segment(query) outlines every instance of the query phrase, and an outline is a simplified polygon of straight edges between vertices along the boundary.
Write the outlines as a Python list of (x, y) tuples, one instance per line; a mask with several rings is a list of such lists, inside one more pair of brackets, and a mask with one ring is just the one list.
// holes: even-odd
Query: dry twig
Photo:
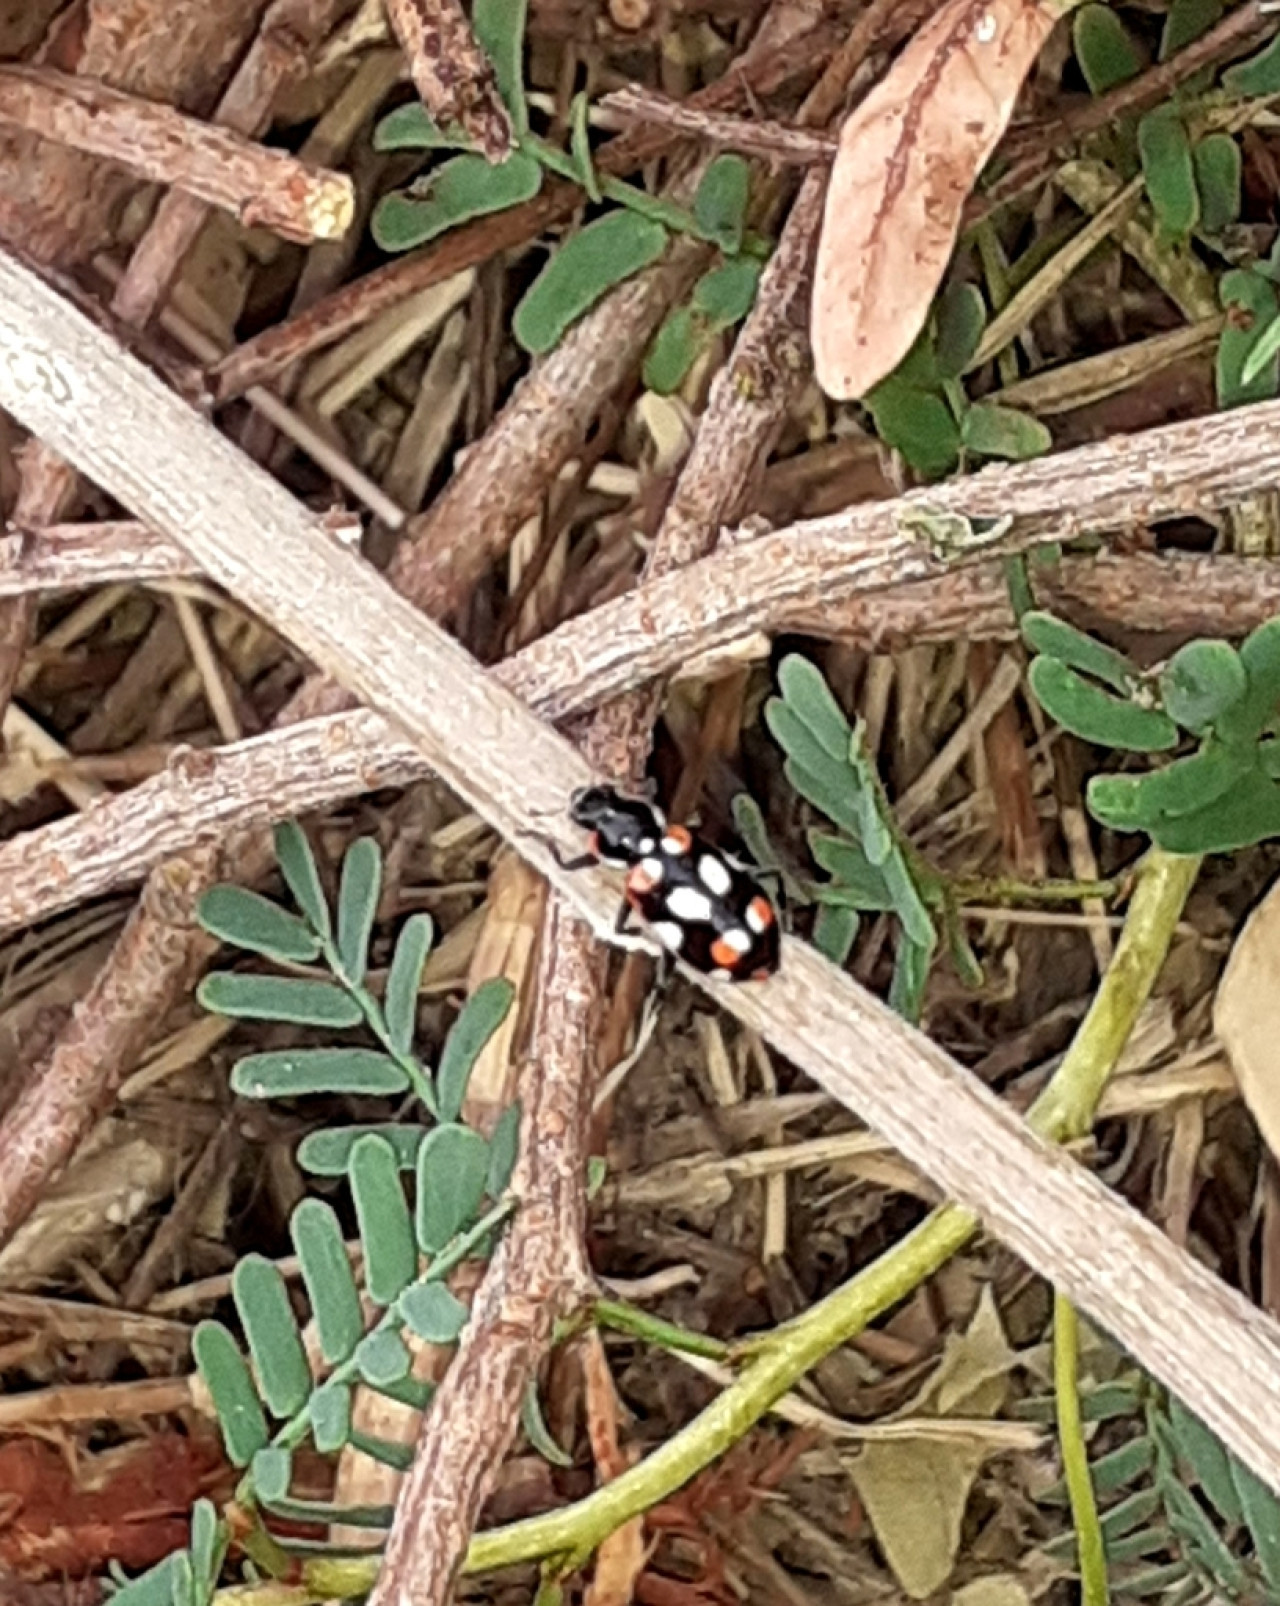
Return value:
[(62, 74), (46, 68), (0, 66), (0, 121), (125, 167), (140, 178), (180, 188), (232, 213), (248, 226), (261, 226), (298, 242), (341, 237), (354, 216), (354, 193), (349, 176), (305, 164), (287, 153), (253, 143), (236, 134), (187, 116), (170, 106), (128, 95), (96, 80)]
[(511, 120), (500, 96), (493, 67), (476, 41), (466, 14), (456, 0), (385, 0), (388, 19), (407, 56), (414, 85), (432, 118), (442, 127), (456, 125), (474, 140), (490, 161), (500, 161), (512, 150)]

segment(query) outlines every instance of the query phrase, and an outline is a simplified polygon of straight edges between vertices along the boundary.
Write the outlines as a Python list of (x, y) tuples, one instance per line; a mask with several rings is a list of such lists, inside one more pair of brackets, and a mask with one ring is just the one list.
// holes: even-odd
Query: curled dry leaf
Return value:
[(1214, 1027), (1230, 1061), (1241, 1095), (1272, 1154), (1280, 1159), (1280, 881), (1275, 882), (1252, 911), (1237, 938), (1224, 971), (1214, 1003)]
[(954, 246), (965, 200), (1006, 126), (1024, 78), (1061, 12), (1057, 5), (1029, 0), (950, 0), (921, 29), (879, 85), (855, 109), (843, 125), (828, 190), (816, 264), (811, 329), (816, 375), (824, 391), (837, 400), (857, 399), (898, 365), (919, 333)]

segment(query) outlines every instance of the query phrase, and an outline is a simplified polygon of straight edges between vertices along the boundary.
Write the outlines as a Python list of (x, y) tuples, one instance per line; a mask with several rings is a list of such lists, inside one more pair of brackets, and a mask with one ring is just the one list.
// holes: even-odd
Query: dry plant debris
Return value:
[[(1280, 274), (1275, 23), (1263, 5), (847, 1), (821, 14), (799, 5), (303, 0), (49, 4), (0, 15), (0, 718), (0, 927), (5, 985), (0, 1021), (0, 1598), (102, 1601), (110, 1561), (139, 1575), (123, 1606), (563, 1596), (605, 1602), (930, 1598), (969, 1605), (1280, 1597), (1280, 1274), (1269, 984), (1280, 735)], [(655, 792), (782, 884), (792, 928), (774, 981), (728, 988), (684, 974), (656, 1002), (645, 954), (610, 957), (617, 883), (561, 862), (582, 848), (565, 804), (588, 773)]]

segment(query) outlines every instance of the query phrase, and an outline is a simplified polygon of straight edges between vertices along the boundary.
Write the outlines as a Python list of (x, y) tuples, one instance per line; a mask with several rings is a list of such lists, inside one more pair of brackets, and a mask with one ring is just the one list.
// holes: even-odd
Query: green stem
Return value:
[(1063, 1295), (1055, 1293), (1054, 1308), (1053, 1365), (1058, 1428), (1065, 1479), (1075, 1525), (1082, 1606), (1108, 1606), (1109, 1595), (1106, 1558), (1085, 1443), (1078, 1385), (1079, 1318), (1075, 1309)]
[[(466, 1556), (466, 1571), (476, 1572), (540, 1558), (586, 1555), (625, 1522), (659, 1504), (737, 1442), (808, 1370), (906, 1297), (954, 1256), (979, 1229), (976, 1216), (950, 1203), (938, 1209), (882, 1257), (802, 1315), (757, 1344), (737, 1379), (698, 1418), (638, 1465), (573, 1506), (475, 1535)], [(1083, 1132), (1160, 969), (1201, 861), (1152, 851), (1144, 861), (1113, 961), (1058, 1072), (1029, 1115), (1032, 1126), (1042, 1135), (1058, 1143)], [(378, 1557), (363, 1561), (307, 1561), (296, 1605), (323, 1593), (336, 1597), (370, 1589), (377, 1574)], [(242, 1606), (259, 1606), (248, 1594), (239, 1595)]]
[(323, 955), (334, 976), (356, 1001), (369, 1027), (387, 1053), (405, 1072), (415, 1093), (433, 1118), (438, 1118), (439, 1111), (430, 1075), (413, 1054), (399, 1050), (393, 1042), (387, 1027), (381, 1003), (363, 984), (347, 975), (335, 943), (329, 937), (323, 939)]
[(732, 1353), (731, 1346), (710, 1336), (685, 1329), (624, 1302), (608, 1300), (596, 1300), (590, 1314), (596, 1324), (632, 1334), (665, 1349), (721, 1361), (728, 1359)]

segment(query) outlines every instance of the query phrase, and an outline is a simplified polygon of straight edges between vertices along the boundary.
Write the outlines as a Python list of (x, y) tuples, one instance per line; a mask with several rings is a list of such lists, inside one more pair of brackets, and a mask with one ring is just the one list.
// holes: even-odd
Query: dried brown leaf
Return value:
[(1058, 17), (1057, 9), (1023, 0), (950, 0), (919, 32), (889, 72), (844, 123), (831, 176), (816, 262), (811, 331), (816, 375), (824, 391), (835, 399), (857, 399), (898, 364), (919, 333), (952, 251), (966, 198), (1007, 124), (1022, 83)]
[(1253, 909), (1237, 938), (1225, 968), (1214, 1003), (1214, 1028), (1228, 1055), (1240, 1092), (1272, 1154), (1280, 1158), (1280, 921), (1280, 881), (1276, 881)]

